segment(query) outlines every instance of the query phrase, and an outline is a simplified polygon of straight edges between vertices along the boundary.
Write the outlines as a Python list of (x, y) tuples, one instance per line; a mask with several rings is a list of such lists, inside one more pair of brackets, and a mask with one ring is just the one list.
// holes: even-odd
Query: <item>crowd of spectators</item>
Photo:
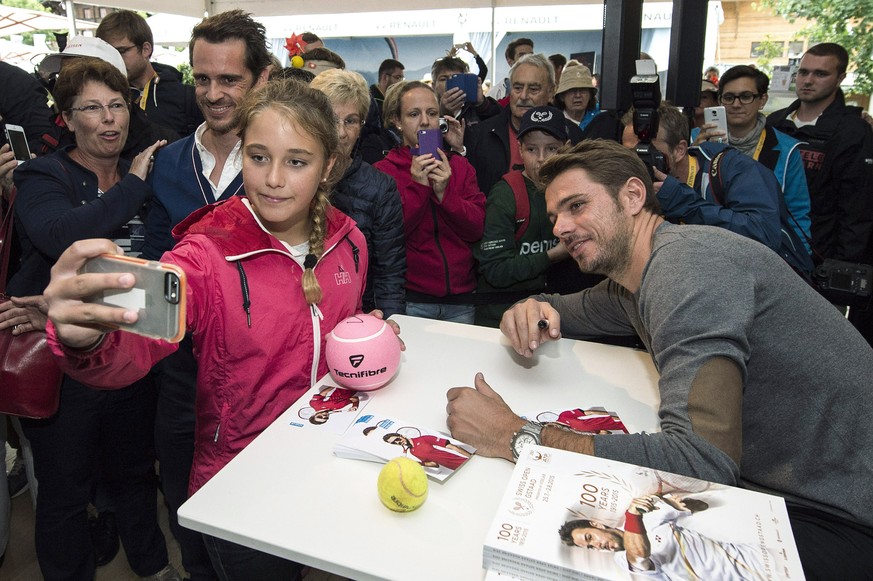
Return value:
[[(168, 505), (171, 530), (181, 545), (183, 566), (193, 580), (297, 573), (253, 550), (180, 528), (175, 513), (183, 501), (284, 410), (242, 380), (235, 405), (249, 422), (243, 426), (230, 416), (220, 388), (205, 381), (244, 367), (249, 347), (214, 330), (263, 324), (270, 308), (259, 258), (239, 258), (254, 245), (269, 245), (270, 271), (289, 272), (288, 325), (316, 332), (296, 347), (301, 368), (285, 379), (294, 388), (279, 399), (286, 408), (324, 370), (319, 358), (328, 324), (355, 310), (348, 293), (324, 292), (325, 301), (345, 301), (333, 310), (314, 289), (321, 263), (338, 264), (361, 289), (357, 309), (497, 327), (513, 303), (536, 294), (594, 296), (616, 272), (586, 265), (559, 229), (539, 172), (549, 159), (586, 140), (591, 120), (608, 114), (628, 150), (640, 148), (633, 112), (601, 112), (593, 71), (576, 60), (538, 54), (531, 39), (518, 38), (507, 46), (508, 77), (486, 92), (487, 66), (470, 43), (452, 46), (433, 59), (430, 82), (406, 79), (399, 58), (384, 59), (371, 86), (322, 40), (309, 32), (302, 35), (300, 56), (285, 70), (268, 51), (264, 27), (239, 9), (207, 17), (194, 28), (189, 48), (194, 84), (186, 86), (177, 70), (153, 62), (154, 39), (143, 17), (124, 9), (106, 16), (93, 37), (74, 37), (40, 64), (39, 80), (0, 62), (0, 76), (18, 89), (0, 91), (2, 119), (25, 127), (35, 159), (17, 166), (7, 145), (0, 148), (0, 180), (5, 200), (16, 191), (14, 258), (5, 282), (16, 301), (0, 303), (0, 329), (13, 328), (15, 334), (45, 330), (51, 267), (74, 242), (108, 237), (131, 255), (220, 271), (221, 293), (240, 292), (240, 312), (212, 314), (205, 295), (198, 295), (199, 316), (178, 348), (153, 354), (141, 376), (106, 390), (93, 389), (82, 376), (65, 375), (58, 414), (49, 420), (2, 420), (2, 433), (16, 438), (18, 454), (9, 485), (12, 496), (30, 488), (36, 511), (36, 549), (45, 579), (92, 579), (96, 568), (114, 557), (120, 537), (131, 569), (142, 578), (172, 580), (181, 575), (168, 561), (165, 540), (157, 526), (155, 499), (159, 484)], [(718, 227), (758, 242), (785, 261), (798, 279), (813, 284), (814, 269), (826, 260), (873, 263), (873, 131), (858, 109), (846, 105), (841, 88), (849, 57), (838, 44), (812, 46), (799, 63), (796, 103), (765, 117), (769, 80), (763, 72), (746, 65), (704, 75), (699, 109), (686, 115), (665, 102), (658, 111), (662, 126), (652, 140), (666, 166), (648, 169), (654, 185), (646, 210), (673, 223)], [(271, 149), (248, 150), (246, 131), (267, 133), (266, 120), (276, 118), (278, 135), (320, 144), (316, 165), (323, 170), (297, 227), (312, 230), (303, 240), (279, 235), (257, 191), (258, 165)], [(865, 339), (873, 343), (873, 313), (863, 306), (850, 308), (848, 317)], [(228, 242), (214, 230), (251, 215), (245, 241)], [(727, 109), (728, 134), (702, 121), (702, 108), (721, 104)], [(199, 233), (229, 252), (227, 261), (197, 246)], [(8, 504), (0, 497), (0, 552), (8, 535)], [(471, 72), (462, 50), (476, 62), (475, 88), (453, 80)], [(312, 119), (290, 102), (295, 98), (313, 106)], [(98, 351), (129, 349), (121, 342), (105, 341)], [(95, 373), (94, 382), (111, 385), (105, 370)], [(281, 181), (278, 170), (262, 180), (267, 185)], [(264, 242), (257, 226), (280, 240)], [(223, 361), (228, 346), (241, 352)], [(196, 257), (208, 254), (208, 268)]]

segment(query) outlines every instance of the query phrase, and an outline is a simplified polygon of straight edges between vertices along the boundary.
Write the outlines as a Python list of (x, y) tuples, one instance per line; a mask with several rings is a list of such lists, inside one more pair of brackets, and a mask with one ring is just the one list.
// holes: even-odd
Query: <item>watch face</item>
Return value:
[(523, 432), (518, 435), (517, 442), (518, 446), (522, 447), (533, 444), (536, 444), (536, 437), (532, 434), (525, 432)]
[(532, 434), (525, 432), (520, 432), (517, 436), (514, 445), (514, 450), (518, 456), (525, 447), (526, 447), (537, 443), (536, 437)]

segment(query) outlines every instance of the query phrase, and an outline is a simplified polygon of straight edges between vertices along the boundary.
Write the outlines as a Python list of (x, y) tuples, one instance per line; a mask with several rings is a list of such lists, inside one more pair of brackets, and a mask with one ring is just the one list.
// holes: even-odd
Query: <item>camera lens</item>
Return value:
[(448, 122), (443, 117), (439, 117), (439, 126), (440, 130), (443, 134), (447, 133), (449, 128), (448, 126)]

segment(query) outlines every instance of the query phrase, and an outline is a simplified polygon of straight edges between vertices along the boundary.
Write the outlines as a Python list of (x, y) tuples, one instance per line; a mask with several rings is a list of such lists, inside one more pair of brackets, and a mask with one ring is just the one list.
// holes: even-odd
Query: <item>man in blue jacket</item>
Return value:
[[(674, 107), (662, 104), (658, 110), (660, 124), (657, 136), (651, 143), (668, 158), (669, 175), (655, 170), (655, 178), (661, 185), (656, 189), (658, 202), (665, 217), (670, 221), (722, 227), (762, 243), (776, 252), (795, 270), (805, 275), (810, 275), (813, 268), (811, 257), (790, 222), (781, 190), (773, 172), (738, 150), (723, 144), (705, 142), (695, 147), (689, 147), (686, 137), (688, 133), (687, 121), (680, 111)], [(624, 147), (633, 148), (639, 143), (631, 123), (626, 123), (623, 138)]]

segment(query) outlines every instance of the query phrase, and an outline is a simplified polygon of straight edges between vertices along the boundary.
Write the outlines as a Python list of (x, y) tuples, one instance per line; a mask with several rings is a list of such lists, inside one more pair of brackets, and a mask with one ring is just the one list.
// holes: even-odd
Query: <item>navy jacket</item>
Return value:
[(129, 163), (122, 159), (118, 163), (119, 172), (124, 176), (117, 184), (102, 194), (98, 194), (98, 180), (94, 173), (72, 160), (65, 149), (27, 162), (16, 169), (13, 175), (17, 193), (15, 205), (16, 235), (21, 243), (22, 255), (21, 266), (10, 282), (7, 291), (12, 296), (40, 295), (49, 283), (51, 267), (72, 242), (90, 238), (117, 238), (120, 230), (141, 211), (151, 192), (149, 185), (138, 177), (128, 173)]
[(392, 178), (363, 161), (358, 154), (331, 195), (333, 205), (354, 220), (366, 239), (369, 258), (369, 265), (363, 301), (363, 312), (368, 312), (376, 308), (382, 310), (385, 316), (405, 313), (406, 244), (403, 229), (403, 211), (396, 183)]
[[(172, 236), (172, 229), (193, 211), (216, 201), (207, 178), (203, 176), (200, 158), (195, 146), (195, 139), (193, 134), (158, 151), (150, 178), (150, 182), (155, 193), (149, 205), (146, 220), (145, 244), (141, 256), (146, 259), (157, 260), (167, 251), (173, 248), (175, 241)], [(238, 193), (242, 193), (242, 176), (241, 171), (217, 200), (225, 200)]]
[[(795, 269), (809, 275), (813, 267), (811, 258), (790, 222), (781, 190), (773, 172), (747, 155), (725, 144), (705, 142), (698, 146), (690, 148), (688, 153), (698, 160), (699, 168), (693, 189), (670, 175), (664, 182), (656, 196), (666, 218), (672, 221), (721, 227), (762, 243), (778, 253)], [(714, 192), (710, 172), (712, 158), (724, 151), (718, 174), (721, 184)]]

